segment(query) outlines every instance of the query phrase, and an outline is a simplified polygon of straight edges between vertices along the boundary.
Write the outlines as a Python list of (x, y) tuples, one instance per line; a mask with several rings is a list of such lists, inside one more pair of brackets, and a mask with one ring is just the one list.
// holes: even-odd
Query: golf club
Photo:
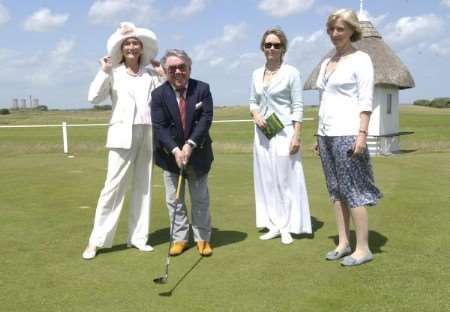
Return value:
[(175, 208), (173, 212), (169, 241), (169, 246), (166, 259), (166, 265), (165, 272), (164, 276), (158, 277), (154, 279), (153, 280), (154, 283), (159, 284), (163, 284), (167, 283), (169, 272), (170, 258), (170, 250), (172, 246), (173, 240), (173, 231), (176, 213), (178, 208), (179, 200), (179, 195), (183, 178), (183, 171), (184, 167), (181, 167), (180, 170), (177, 187), (176, 192), (175, 204)]
[(159, 296), (165, 297), (169, 297), (172, 296), (172, 295), (175, 290), (181, 283), (190, 273), (190, 272), (194, 270), (204, 258), (200, 256), (196, 262), (194, 263), (192, 267), (188, 269), (185, 273), (175, 284), (170, 290), (163, 292), (159, 293)]

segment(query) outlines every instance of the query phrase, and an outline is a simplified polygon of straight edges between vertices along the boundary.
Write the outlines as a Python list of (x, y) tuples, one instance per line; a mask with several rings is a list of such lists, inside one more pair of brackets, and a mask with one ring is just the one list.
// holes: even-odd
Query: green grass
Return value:
[[(214, 124), (212, 130), (216, 158), (209, 180), (214, 231), (212, 242), (215, 247), (213, 257), (200, 260), (195, 248), (191, 248), (181, 256), (172, 259), (169, 284), (160, 286), (153, 284), (152, 279), (162, 274), (167, 250), (169, 221), (164, 203), (161, 171), (155, 167), (152, 205), (150, 242), (157, 250), (152, 253), (141, 253), (134, 249), (124, 249), (127, 233), (127, 202), (121, 218), (113, 249), (88, 262), (80, 259), (92, 225), (96, 203), (106, 172), (105, 127), (69, 128), (71, 159), (62, 153), (60, 128), (32, 129), (0, 129), (0, 251), (0, 311), (287, 311), (448, 311), (450, 307), (450, 241), (448, 226), (450, 218), (450, 111), (417, 107), (401, 107), (401, 131), (414, 131), (413, 135), (401, 136), (402, 154), (372, 158), (376, 179), (385, 196), (378, 207), (370, 209), (370, 240), (376, 259), (367, 265), (349, 269), (323, 260), (324, 253), (333, 246), (336, 233), (333, 215), (326, 191), (320, 162), (309, 150), (314, 138), (315, 122), (307, 121), (304, 125), (303, 159), (315, 232), (312, 236), (297, 236), (292, 246), (282, 246), (278, 240), (260, 241), (255, 219), (252, 178), (252, 127), (250, 123), (228, 124)], [(51, 112), (47, 113), (17, 113), (0, 117), (0, 124), (60, 123), (63, 119), (73, 123), (99, 123), (107, 121), (108, 112)], [(216, 119), (248, 119), (247, 108), (233, 108), (216, 110)], [(306, 117), (315, 117), (316, 109), (307, 109)], [(172, 289), (172, 297), (159, 296)]]

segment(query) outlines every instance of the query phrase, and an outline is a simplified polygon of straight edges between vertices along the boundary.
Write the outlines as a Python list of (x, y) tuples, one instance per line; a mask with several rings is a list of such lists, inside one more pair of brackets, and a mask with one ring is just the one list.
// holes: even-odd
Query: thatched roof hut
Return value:
[[(385, 85), (397, 87), (399, 89), (413, 88), (415, 85), (414, 81), (409, 71), (399, 58), (392, 50), (382, 39), (382, 37), (372, 24), (371, 22), (362, 20), (360, 23), (363, 34), (363, 38), (353, 44), (356, 48), (369, 54), (374, 65), (375, 77), (375, 85)], [(326, 58), (334, 55), (336, 49), (332, 49), (319, 63), (312, 72), (304, 84), (304, 90), (309, 90), (316, 89), (316, 83), (322, 61)]]

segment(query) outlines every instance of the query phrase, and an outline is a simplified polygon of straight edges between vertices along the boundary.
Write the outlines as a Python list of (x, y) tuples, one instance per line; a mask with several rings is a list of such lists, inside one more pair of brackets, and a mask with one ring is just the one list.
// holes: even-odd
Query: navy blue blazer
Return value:
[(176, 147), (182, 148), (188, 139), (193, 141), (198, 145), (193, 150), (188, 165), (192, 167), (197, 175), (200, 176), (209, 172), (213, 160), (212, 141), (209, 132), (213, 117), (213, 101), (208, 84), (194, 79), (189, 79), (186, 97), (186, 129), (183, 131), (175, 92), (169, 82), (166, 82), (157, 88), (152, 92), (151, 109), (151, 114), (154, 133), (154, 153), (156, 165), (167, 171), (178, 173), (179, 169), (176, 163), (172, 150)]

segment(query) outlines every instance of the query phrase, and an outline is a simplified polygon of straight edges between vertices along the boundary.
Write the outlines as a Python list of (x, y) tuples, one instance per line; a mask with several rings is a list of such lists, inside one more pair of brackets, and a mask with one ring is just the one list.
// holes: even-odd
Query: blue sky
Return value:
[[(158, 59), (167, 48), (183, 48), (193, 57), (193, 77), (210, 83), (216, 105), (247, 105), (251, 73), (257, 67), (263, 65), (264, 59), (259, 47), (259, 39), (266, 28), (277, 25), (287, 33), (290, 43), (286, 62), (297, 67), (305, 80), (314, 67), (331, 46), (324, 30), (325, 19), (332, 10), (344, 7), (359, 10), (359, 0), (246, 0), (235, 1), (215, 0), (160, 0), (32, 1), (0, 0), (0, 107), (10, 107), (13, 98), (39, 98), (40, 103), (52, 108), (90, 108), (86, 99), (88, 86), (98, 69), (98, 59), (106, 53), (106, 40), (122, 21), (133, 21), (138, 26), (151, 28), (158, 35), (160, 47)], [(450, 66), (450, 0), (364, 0), (364, 7), (372, 21), (385, 40), (410, 70), (416, 82), (416, 88), (400, 92), (400, 103), (412, 102), (416, 99), (450, 96), (449, 76)], [(318, 96), (315, 91), (306, 91), (305, 99), (306, 104), (317, 104)]]

